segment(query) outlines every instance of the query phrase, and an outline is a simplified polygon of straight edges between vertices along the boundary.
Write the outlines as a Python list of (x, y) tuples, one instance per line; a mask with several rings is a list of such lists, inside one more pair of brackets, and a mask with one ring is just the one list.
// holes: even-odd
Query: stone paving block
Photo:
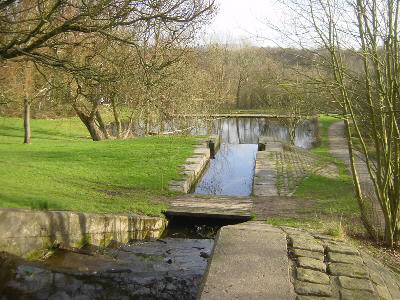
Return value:
[(399, 281), (400, 283), (399, 276), (397, 275), (392, 273), (392, 271), (385, 271), (387, 272), (383, 272), (379, 273), (381, 274), (390, 293), (394, 299), (400, 299), (400, 294)]
[(294, 249), (293, 254), (297, 257), (307, 257), (315, 259), (322, 261), (324, 260), (324, 254), (320, 252), (311, 251), (307, 250), (299, 249)]
[(369, 277), (368, 271), (366, 270), (364, 266), (357, 265), (351, 264), (335, 263), (331, 263), (328, 267), (329, 272), (331, 275), (338, 276), (345, 276), (355, 278), (363, 278), (368, 279)]
[(314, 238), (322, 240), (331, 241), (337, 241), (338, 239), (334, 237), (329, 235), (320, 234), (316, 233), (318, 234), (312, 234)]
[(328, 252), (328, 254), (327, 256), (329, 261), (332, 262), (342, 263), (355, 264), (362, 264), (363, 262), (362, 258), (359, 256), (355, 255), (351, 255), (334, 252)]
[(365, 263), (369, 269), (371, 274), (371, 279), (376, 283), (383, 286), (386, 286), (390, 293), (393, 299), (400, 299), (400, 276), (396, 274), (386, 267), (383, 264), (364, 252), (363, 251), (362, 256)]
[(320, 244), (314, 239), (307, 239), (300, 237), (292, 236), (291, 239), (292, 243), (292, 247), (296, 249), (301, 249), (306, 250), (319, 252), (324, 253), (324, 247)]
[(301, 295), (297, 295), (296, 298), (296, 300), (327, 300), (332, 299), (331, 297), (327, 297), (311, 296)]
[(303, 229), (290, 227), (284, 226), (279, 227), (287, 233), (290, 234), (305, 234), (309, 235), (307, 231)]
[[(375, 285), (375, 288), (377, 292), (380, 299), (391, 300), (393, 299), (387, 287), (385, 286), (379, 285)], [(396, 299), (398, 299), (397, 297)]]
[(359, 251), (353, 247), (347, 245), (341, 244), (328, 244), (327, 247), (328, 252), (333, 252), (345, 254), (354, 255), (359, 255)]
[(378, 300), (378, 296), (367, 291), (354, 290), (350, 290), (345, 289), (341, 290), (340, 291), (340, 300)]
[(340, 286), (346, 289), (363, 290), (364, 290), (371, 292), (375, 292), (371, 283), (368, 279), (364, 279), (352, 278), (343, 276), (339, 276), (338, 279)]
[(323, 284), (327, 284), (327, 286), (330, 282), (329, 276), (326, 274), (322, 272), (309, 269), (299, 268), (296, 269), (297, 280), (314, 283)]
[(381, 285), (385, 285), (385, 283), (381, 275), (376, 271), (370, 268), (370, 277), (371, 281), (375, 283), (376, 284)]
[(332, 296), (332, 291), (330, 285), (320, 284), (305, 282), (300, 281), (296, 280), (294, 285), (295, 287), (295, 291), (296, 293), (301, 295), (316, 296), (323, 296), (327, 297)]
[(324, 262), (320, 260), (307, 257), (298, 257), (297, 262), (298, 266), (303, 268), (315, 270), (322, 272), (326, 272), (326, 266)]

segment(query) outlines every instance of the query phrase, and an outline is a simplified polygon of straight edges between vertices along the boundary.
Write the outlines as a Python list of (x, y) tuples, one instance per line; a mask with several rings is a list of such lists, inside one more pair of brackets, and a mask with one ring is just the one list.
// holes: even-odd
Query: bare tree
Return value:
[[(399, 84), (400, 69), (399, 50), (399, 1), (356, 0), (352, 1), (336, 1), (308, 0), (307, 2), (287, 1), (288, 8), (294, 12), (297, 23), (296, 35), (287, 35), (294, 40), (300, 37), (302, 46), (306, 45), (316, 57), (313, 67), (319, 70), (327, 71), (328, 76), (315, 78), (319, 88), (324, 86), (337, 106), (345, 123), (352, 174), (356, 197), (360, 208), (363, 224), (372, 237), (378, 238), (379, 230), (371, 223), (368, 213), (368, 201), (364, 187), (360, 185), (360, 180), (355, 163), (355, 155), (351, 127), (353, 127), (361, 148), (372, 184), (376, 200), (379, 204), (384, 216), (385, 228), (383, 233), (385, 244), (391, 247), (399, 238), (400, 166), (399, 107), (400, 103)], [(352, 67), (346, 58), (349, 52), (362, 63), (362, 69)], [(376, 152), (376, 159), (372, 158), (367, 146), (370, 142)], [(313, 46), (319, 50), (311, 50)]]
[[(154, 70), (161, 69), (176, 61), (183, 49), (198, 27), (207, 22), (214, 10), (214, 0), (172, 0), (168, 1), (132, 0), (117, 1), (113, 0), (92, 1), (72, 0), (54, 0), (20, 1), (12, 0), (0, 2), (0, 60), (5, 61), (22, 57), (43, 65), (65, 71), (68, 82), (73, 83), (74, 102), (73, 106), (77, 114), (85, 124), (94, 140), (99, 140), (107, 135), (98, 108), (99, 86), (106, 86), (105, 82), (118, 80), (115, 63), (111, 70), (106, 70), (100, 59), (102, 53), (94, 52), (103, 47), (126, 45), (132, 48), (141, 60), (141, 66), (146, 70)], [(157, 65), (151, 65), (159, 43), (163, 43), (163, 49), (179, 49), (179, 51), (164, 51), (162, 62)]]

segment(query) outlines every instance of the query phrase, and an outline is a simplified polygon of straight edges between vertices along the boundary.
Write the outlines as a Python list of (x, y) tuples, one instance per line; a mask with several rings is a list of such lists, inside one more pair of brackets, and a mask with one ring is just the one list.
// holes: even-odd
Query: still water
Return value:
[[(255, 163), (255, 159), (258, 148), (258, 136), (267, 136), (276, 137), (285, 141), (289, 141), (288, 129), (278, 122), (269, 120), (264, 118), (230, 118), (228, 119), (215, 120), (214, 125), (207, 128), (201, 127), (193, 129), (194, 133), (198, 134), (217, 133), (221, 136), (221, 146), (214, 159), (210, 160), (210, 165), (195, 189), (194, 194), (211, 195), (246, 196), (251, 195)], [(316, 121), (310, 121), (306, 120), (296, 129), (295, 145), (307, 149), (311, 148), (316, 141), (318, 125)]]
[(251, 194), (252, 188), (252, 183), (254, 171), (255, 158), (258, 146), (255, 144), (232, 144), (222, 143), (220, 149), (217, 153), (214, 159), (210, 160), (210, 165), (199, 184), (195, 190), (194, 194), (213, 195), (247, 196)]

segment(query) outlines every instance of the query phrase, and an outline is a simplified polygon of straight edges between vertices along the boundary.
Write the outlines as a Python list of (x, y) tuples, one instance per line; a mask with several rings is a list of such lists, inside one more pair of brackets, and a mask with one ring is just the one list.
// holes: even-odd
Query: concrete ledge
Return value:
[(183, 180), (177, 181), (173, 180), (169, 182), (170, 186), (169, 190), (175, 191), (179, 191), (185, 193), (189, 193), (191, 189), (197, 182), (207, 168), (210, 158), (210, 149), (208, 145), (208, 141), (212, 141), (215, 146), (215, 151), (217, 151), (220, 145), (220, 137), (217, 135), (212, 135), (208, 138), (202, 138), (198, 140), (202, 143), (194, 149), (194, 155), (186, 159), (186, 163), (179, 167), (183, 170), (181, 172), (184, 176)]
[(76, 246), (84, 240), (88, 241), (92, 244), (102, 246), (107, 245), (110, 240), (116, 240), (122, 242), (127, 242), (131, 239), (143, 239), (149, 237), (158, 237), (162, 232), (165, 226), (165, 220), (157, 217), (105, 214), (101, 214), (66, 211), (44, 211), (4, 208), (0, 208), (0, 250), (23, 256), (33, 251), (33, 250), (47, 246), (55, 241), (61, 242), (70, 246)]
[(203, 300), (208, 299), (293, 299), (294, 295), (289, 272), (289, 263), (287, 255), (287, 246), (286, 235), (281, 229), (274, 227), (262, 222), (248, 222), (237, 225), (222, 227), (217, 235), (212, 255), (208, 263), (206, 274), (203, 279), (202, 288), (198, 298)]

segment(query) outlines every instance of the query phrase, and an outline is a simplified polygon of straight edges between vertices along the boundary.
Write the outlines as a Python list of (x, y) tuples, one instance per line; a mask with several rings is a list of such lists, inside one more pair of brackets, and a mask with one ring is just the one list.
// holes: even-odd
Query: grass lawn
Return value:
[(299, 211), (299, 217), (291, 218), (277, 218), (269, 219), (268, 222), (277, 225), (299, 226), (325, 230), (329, 233), (336, 235), (340, 233), (340, 227), (348, 222), (352, 222), (359, 214), (357, 202), (354, 197), (352, 179), (346, 171), (344, 163), (340, 160), (332, 157), (329, 153), (328, 130), (329, 125), (339, 120), (338, 119), (326, 116), (320, 116), (319, 120), (321, 133), (321, 145), (311, 150), (312, 152), (321, 156), (337, 165), (339, 172), (339, 177), (335, 178), (330, 178), (315, 174), (313, 174), (301, 183), (293, 197), (313, 199), (315, 202), (312, 209)]
[(153, 200), (167, 197), (173, 193), (168, 191), (168, 181), (179, 178), (178, 167), (185, 159), (191, 155), (195, 144), (195, 139), (191, 137), (172, 136), (168, 137), (150, 137), (125, 140), (115, 140), (96, 142), (90, 140), (87, 130), (77, 118), (54, 120), (32, 120), (32, 145), (23, 145), (23, 120), (0, 117), (0, 206), (20, 208), (38, 208), (82, 211), (104, 213), (118, 212), (139, 214), (160, 215), (166, 204)]

